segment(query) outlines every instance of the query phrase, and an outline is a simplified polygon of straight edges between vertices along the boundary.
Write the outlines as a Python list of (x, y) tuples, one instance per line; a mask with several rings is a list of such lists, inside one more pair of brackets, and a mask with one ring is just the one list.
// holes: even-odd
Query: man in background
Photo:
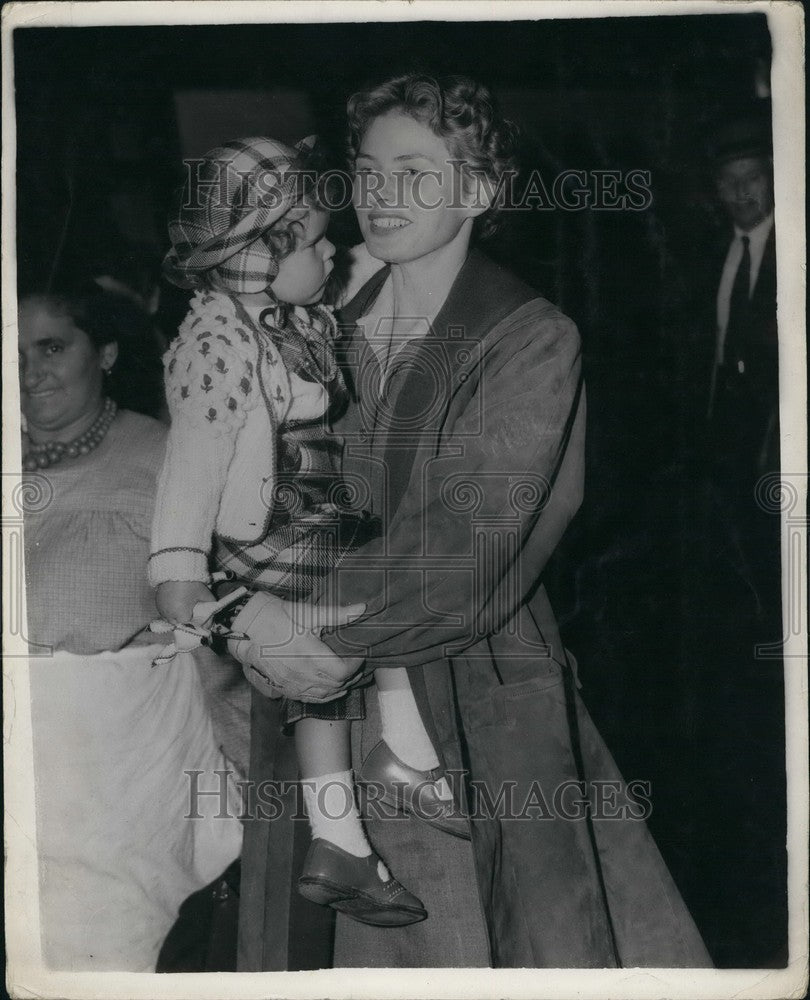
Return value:
[(690, 789), (698, 849), (692, 858), (692, 903), (697, 917), (724, 928), (712, 942), (717, 964), (722, 967), (736, 956), (740, 940), (757, 941), (757, 965), (781, 968), (787, 960), (785, 712), (782, 654), (780, 524), (775, 477), (779, 474), (779, 388), (773, 176), (769, 119), (755, 114), (716, 129), (710, 149), (713, 191), (723, 224), (710, 250), (692, 260), (700, 339), (691, 343), (695, 397), (695, 444), (701, 459), (694, 468), (694, 519), (683, 555), (683, 662), (689, 665), (691, 707), (683, 721), (693, 734), (696, 757), (693, 767), (704, 761), (706, 779)]
[(715, 326), (714, 355), (708, 407), (709, 474), (713, 495), (735, 565), (751, 589), (758, 617), (766, 616), (771, 629), (779, 620), (779, 517), (764, 510), (755, 492), (760, 478), (779, 469), (779, 399), (773, 175), (769, 122), (754, 117), (733, 122), (718, 133), (712, 149), (717, 195), (730, 224), (724, 256), (716, 273), (714, 310)]

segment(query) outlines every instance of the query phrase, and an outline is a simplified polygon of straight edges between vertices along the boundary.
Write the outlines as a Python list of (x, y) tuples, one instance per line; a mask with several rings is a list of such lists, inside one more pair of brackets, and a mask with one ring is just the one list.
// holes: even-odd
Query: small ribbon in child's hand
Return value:
[(162, 620), (153, 621), (148, 628), (157, 635), (173, 632), (174, 642), (163, 648), (158, 656), (153, 659), (152, 666), (164, 665), (172, 661), (178, 653), (187, 653), (203, 645), (208, 645), (212, 634), (226, 635), (236, 639), (248, 638), (239, 633), (229, 633), (209, 623), (217, 613), (243, 596), (248, 590), (242, 586), (215, 602), (199, 602), (193, 608), (191, 622), (173, 624)]

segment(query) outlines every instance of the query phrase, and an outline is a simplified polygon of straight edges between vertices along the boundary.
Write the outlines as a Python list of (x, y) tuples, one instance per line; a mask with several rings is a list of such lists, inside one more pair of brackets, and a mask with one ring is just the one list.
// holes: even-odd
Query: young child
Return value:
[[(335, 439), (327, 435), (327, 417), (346, 402), (346, 390), (331, 347), (337, 329), (330, 309), (321, 304), (335, 249), (325, 236), (329, 213), (318, 204), (305, 166), (308, 140), (293, 150), (268, 138), (249, 138), (224, 144), (193, 164), (169, 230), (173, 245), (164, 263), (164, 274), (175, 284), (196, 290), (186, 317), (164, 360), (171, 429), (157, 497), (149, 571), (159, 611), (178, 637), (203, 634), (212, 612), (212, 571), (225, 570), (248, 587), (295, 601), (305, 598), (343, 555), (372, 537), (377, 525), (367, 516), (339, 509), (328, 500), (340, 459)], [(363, 717), (363, 693), (355, 689), (344, 698), (325, 704), (286, 703), (286, 724), (294, 724), (305, 807), (314, 837), (298, 887), (303, 895), (366, 923), (391, 927), (426, 919), (424, 905), (392, 877), (367, 840), (356, 806), (350, 760), (350, 720)], [(438, 815), (422, 817), (460, 837), (467, 830), (448, 816), (447, 781), (435, 770), (440, 762), (422, 723), (404, 669), (376, 671), (384, 739), (371, 753), (376, 777), (426, 784), (439, 798)]]

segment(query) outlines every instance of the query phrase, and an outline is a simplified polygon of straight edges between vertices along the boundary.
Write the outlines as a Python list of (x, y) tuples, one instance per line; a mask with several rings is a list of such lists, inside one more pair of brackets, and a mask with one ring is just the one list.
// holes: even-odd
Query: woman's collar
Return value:
[[(474, 247), (470, 251), (449, 290), (447, 296), (432, 325), (432, 330), (440, 337), (452, 336), (464, 339), (479, 339), (500, 320), (524, 303), (538, 297), (535, 291)], [(341, 312), (342, 326), (353, 326), (375, 301), (390, 273), (390, 266), (384, 265), (370, 277)]]

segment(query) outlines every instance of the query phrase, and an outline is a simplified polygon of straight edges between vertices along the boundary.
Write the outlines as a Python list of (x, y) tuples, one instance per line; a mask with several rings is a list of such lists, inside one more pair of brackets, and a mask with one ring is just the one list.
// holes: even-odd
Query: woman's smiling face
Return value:
[(420, 122), (398, 111), (391, 111), (372, 120), (364, 134), (356, 157), (354, 202), (360, 228), (371, 256), (390, 263), (404, 263), (420, 259), (447, 245), (457, 238), (464, 228), (468, 240), (473, 217), (485, 210), (486, 205), (470, 206), (462, 184), (462, 175), (445, 141)]
[(31, 299), (21, 303), (19, 313), (19, 346), (21, 401), (31, 437), (36, 441), (67, 440), (79, 435), (90, 425), (97, 415), (103, 399), (103, 371), (115, 362), (117, 347), (113, 342), (97, 350), (86, 333), (77, 327), (71, 317), (43, 300)]

